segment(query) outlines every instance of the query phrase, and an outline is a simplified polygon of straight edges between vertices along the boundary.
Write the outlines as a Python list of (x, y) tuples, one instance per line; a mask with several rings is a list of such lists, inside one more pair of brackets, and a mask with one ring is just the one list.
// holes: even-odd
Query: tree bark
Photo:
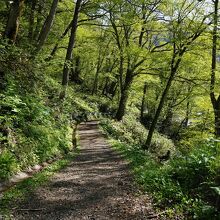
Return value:
[(72, 53), (75, 43), (75, 39), (77, 28), (78, 18), (80, 11), (81, 4), (82, 0), (77, 0), (73, 17), (73, 21), (71, 31), (71, 35), (70, 37), (68, 46), (65, 61), (63, 71), (63, 75), (62, 84), (64, 88), (60, 95), (60, 98), (64, 98), (65, 97), (66, 89), (67, 85), (68, 87), (69, 75), (69, 64), (72, 60)]
[(133, 77), (129, 70), (127, 70), (126, 77), (124, 85), (121, 89), (121, 95), (118, 108), (115, 118), (117, 121), (121, 121), (125, 113), (126, 106), (128, 98), (128, 93), (133, 80)]
[(141, 112), (140, 117), (142, 123), (144, 117), (145, 103), (147, 88), (147, 83), (145, 82), (143, 90), (143, 94), (141, 106)]
[(154, 131), (156, 127), (157, 122), (159, 118), (161, 112), (165, 101), (170, 88), (175, 75), (176, 71), (175, 72), (172, 68), (171, 73), (171, 74), (168, 80), (165, 88), (161, 97), (158, 107), (156, 111), (155, 116), (150, 127), (146, 142), (144, 148), (146, 150), (148, 150), (150, 146), (152, 139)]
[(212, 36), (212, 63), (211, 72), (210, 91), (210, 97), (214, 112), (215, 122), (215, 133), (216, 137), (220, 137), (220, 94), (216, 100), (216, 98), (214, 88), (215, 90), (216, 79), (216, 75), (215, 77), (216, 71), (216, 67), (217, 49), (217, 38), (218, 20), (218, 8), (219, 0), (215, 0), (214, 3), (214, 24)]
[(31, 3), (31, 8), (29, 18), (29, 26), (28, 37), (30, 41), (30, 43), (33, 39), (34, 27), (34, 25), (35, 11), (37, 0), (33, 0)]
[(4, 36), (8, 38), (9, 39), (11, 43), (15, 43), (17, 36), (19, 28), (19, 24), (20, 18), (22, 11), (22, 10), (24, 6), (24, 0), (14, 0), (11, 4), (9, 15), (7, 23), (5, 30)]
[[(182, 57), (186, 50), (186, 48), (183, 48), (178, 54), (176, 51), (176, 46), (174, 42), (173, 54), (171, 64), (170, 72), (170, 76), (168, 80), (165, 88), (163, 92), (157, 109), (153, 120), (150, 127), (145, 145), (144, 145), (143, 149), (148, 150), (150, 147), (154, 131), (155, 131), (156, 125), (162, 110), (168, 93), (175, 76), (178, 68), (181, 61)], [(176, 59), (177, 57), (177, 61)]]
[(56, 12), (57, 7), (59, 0), (53, 0), (51, 8), (49, 14), (46, 19), (44, 24), (42, 28), (39, 36), (37, 45), (36, 52), (39, 52), (43, 46), (51, 29), (51, 27), (52, 27)]
[(35, 29), (33, 35), (33, 39), (37, 41), (37, 40), (39, 37), (40, 31), (42, 24), (43, 19), (42, 15), (44, 11), (45, 5), (45, 0), (39, 0), (37, 6), (38, 4), (37, 15), (37, 19)]

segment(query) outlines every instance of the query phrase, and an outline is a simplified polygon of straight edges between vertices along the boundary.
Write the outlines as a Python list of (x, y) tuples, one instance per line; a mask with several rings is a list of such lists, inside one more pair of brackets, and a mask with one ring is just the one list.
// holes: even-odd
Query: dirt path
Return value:
[(138, 195), (138, 191), (133, 184), (132, 176), (129, 172), (128, 165), (117, 152), (113, 151), (108, 145), (98, 128), (97, 122), (88, 122), (79, 126), (79, 130), (81, 150), (77, 158), (66, 168), (57, 173), (46, 186), (40, 188), (34, 192), (24, 201), (17, 205), (13, 213), (13, 219), (25, 219), (29, 220), (33, 219), (52, 220), (68, 219), (79, 220), (88, 219), (92, 220), (123, 219), (137, 220), (146, 219), (158, 219), (148, 217), (154, 213), (148, 196)]

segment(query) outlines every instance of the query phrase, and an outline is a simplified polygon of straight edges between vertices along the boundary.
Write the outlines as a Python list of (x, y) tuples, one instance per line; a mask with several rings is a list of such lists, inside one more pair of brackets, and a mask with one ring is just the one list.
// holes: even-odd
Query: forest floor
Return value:
[(94, 121), (80, 124), (78, 128), (78, 132), (80, 140), (80, 153), (74, 161), (65, 168), (59, 172), (49, 181), (47, 185), (39, 188), (33, 192), (26, 199), (11, 205), (12, 215), (12, 219), (25, 219), (29, 220), (33, 219), (52, 220), (68, 219), (79, 220), (88, 219), (92, 220), (123, 219), (133, 220), (150, 219), (164, 219), (155, 214), (151, 200), (148, 195), (141, 193), (134, 181), (134, 180), (129, 168), (129, 164), (119, 153), (115, 151), (109, 146), (104, 137), (98, 128), (98, 122)]

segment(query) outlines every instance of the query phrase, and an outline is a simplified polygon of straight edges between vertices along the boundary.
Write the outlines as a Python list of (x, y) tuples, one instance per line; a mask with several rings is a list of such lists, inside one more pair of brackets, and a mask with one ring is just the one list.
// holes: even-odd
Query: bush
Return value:
[(66, 101), (62, 102), (58, 98), (59, 84), (48, 74), (44, 72), (47, 70), (42, 71), (42, 68), (45, 68), (44, 63), (40, 63), (41, 61), (36, 59), (33, 65), (28, 54), (23, 49), (19, 49), (15, 46), (2, 43), (0, 49), (0, 67), (1, 65), (0, 74), (4, 73), (3, 76), (4, 87), (1, 91), (0, 98), (0, 179), (6, 179), (15, 172), (29, 166), (33, 165), (69, 151), (71, 146), (72, 134), (70, 136), (71, 120), (69, 111), (72, 101), (67, 106)]
[[(143, 151), (141, 146), (144, 142), (147, 132), (142, 125), (131, 116), (125, 116), (122, 122), (118, 122), (111, 120), (103, 120), (101, 124), (106, 133), (118, 141), (112, 141), (112, 145), (123, 153), (130, 162), (137, 181), (147, 191), (153, 195), (156, 204), (160, 207), (166, 207), (168, 217), (172, 219), (176, 215), (183, 216), (187, 219), (219, 219), (219, 215), (217, 211), (216, 202), (218, 198), (213, 189), (219, 186), (220, 182), (220, 169), (219, 144), (218, 140), (210, 139), (207, 141), (196, 141), (194, 146), (189, 151), (185, 151), (183, 155), (181, 152), (176, 152), (171, 160), (162, 164), (157, 162), (153, 153)], [(159, 154), (166, 151), (164, 150), (171, 149), (174, 153), (174, 145), (170, 140), (160, 134), (156, 133), (153, 138), (153, 143), (154, 153)]]
[(0, 154), (0, 183), (1, 181), (2, 180), (7, 179), (11, 174), (17, 171), (18, 167), (17, 162), (14, 155), (12, 153), (5, 151)]
[[(140, 149), (145, 143), (147, 136), (148, 132), (144, 126), (131, 115), (126, 115), (121, 122), (116, 121), (108, 119), (104, 119), (101, 123), (103, 128), (108, 134), (117, 139), (133, 145), (139, 146)], [(158, 133), (155, 133), (153, 137), (152, 144), (152, 152), (159, 155), (165, 153), (168, 149), (172, 151), (173, 152), (175, 151), (173, 142), (169, 139), (162, 135)]]

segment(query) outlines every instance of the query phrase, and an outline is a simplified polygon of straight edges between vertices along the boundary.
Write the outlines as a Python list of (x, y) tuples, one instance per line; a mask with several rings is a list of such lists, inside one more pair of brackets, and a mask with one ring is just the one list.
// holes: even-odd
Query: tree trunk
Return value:
[(43, 46), (51, 29), (51, 27), (52, 27), (56, 12), (57, 7), (59, 0), (53, 0), (51, 8), (49, 14), (46, 19), (44, 24), (42, 28), (39, 36), (38, 41), (36, 52), (39, 52)]
[(29, 26), (28, 37), (30, 41), (30, 43), (33, 39), (34, 25), (35, 12), (36, 4), (36, 0), (33, 0), (31, 4), (31, 8), (29, 18)]
[(121, 93), (120, 102), (119, 100), (119, 105), (115, 118), (117, 121), (123, 120), (122, 119), (125, 113), (126, 106), (128, 98), (128, 92), (129, 88), (124, 89)]
[(69, 77), (69, 64), (72, 60), (72, 53), (74, 46), (75, 42), (75, 38), (77, 29), (78, 18), (80, 10), (82, 0), (77, 0), (74, 13), (72, 26), (71, 31), (71, 35), (70, 37), (68, 46), (66, 56), (63, 70), (63, 74), (62, 85), (64, 86), (64, 90), (61, 92), (60, 97), (60, 98), (64, 98), (65, 96), (66, 89), (68, 85)]
[(102, 95), (106, 95), (107, 92), (106, 92), (108, 84), (109, 78), (110, 77), (106, 77), (104, 86), (102, 91)]
[(23, 7), (24, 7), (24, 0), (14, 0), (12, 4), (11, 2), (11, 6), (9, 15), (4, 35), (12, 42), (10, 43), (15, 43), (17, 37), (19, 26), (19, 22)]
[(153, 120), (151, 125), (149, 131), (146, 142), (144, 148), (146, 150), (148, 150), (150, 146), (152, 139), (154, 131), (156, 127), (157, 122), (159, 118), (161, 112), (165, 101), (170, 88), (176, 72), (177, 71), (171, 70), (171, 74), (168, 81), (167, 80), (167, 84), (164, 90), (162, 95), (157, 109)]
[(216, 104), (214, 111), (215, 117), (215, 133), (216, 137), (218, 137), (219, 139), (220, 135), (220, 104), (218, 104), (220, 103)]
[(118, 121), (122, 120), (123, 116), (124, 116), (127, 102), (128, 98), (128, 95), (129, 89), (132, 83), (133, 79), (132, 75), (128, 69), (127, 72), (125, 82), (123, 88), (121, 90), (121, 95), (118, 108), (115, 118)]
[(190, 108), (190, 103), (188, 99), (186, 107), (186, 114), (185, 119), (183, 125), (186, 129), (187, 128), (189, 123)]
[[(170, 75), (165, 88), (163, 92), (157, 109), (153, 120), (150, 127), (145, 145), (143, 148), (143, 149), (148, 150), (151, 144), (152, 139), (154, 131), (155, 131), (156, 125), (162, 110), (167, 96), (173, 80), (176, 74), (178, 68), (181, 61), (182, 57), (186, 50), (186, 47), (181, 50), (181, 52), (177, 53), (176, 50), (176, 46), (174, 42), (173, 54), (172, 58), (170, 71)], [(176, 58), (178, 55), (178, 59), (176, 61)]]
[(42, 26), (43, 16), (42, 16), (44, 11), (45, 5), (45, 0), (40, 0), (37, 5), (38, 5), (37, 15), (37, 19), (35, 29), (33, 35), (33, 39), (37, 41), (37, 40), (39, 37), (41, 26)]
[(141, 105), (141, 112), (140, 116), (141, 122), (143, 122), (144, 114), (145, 107), (145, 103), (147, 88), (147, 84), (145, 81), (143, 92), (142, 102)]
[(216, 71), (216, 67), (217, 49), (217, 39), (218, 21), (218, 8), (219, 0), (215, 0), (214, 3), (214, 26), (212, 36), (213, 37), (212, 42), (212, 65), (211, 72), (210, 91), (210, 97), (212, 105), (214, 110), (215, 122), (215, 133), (216, 137), (220, 137), (220, 94), (216, 100), (215, 94), (215, 90), (214, 92), (216, 81), (216, 75), (215, 77)]

